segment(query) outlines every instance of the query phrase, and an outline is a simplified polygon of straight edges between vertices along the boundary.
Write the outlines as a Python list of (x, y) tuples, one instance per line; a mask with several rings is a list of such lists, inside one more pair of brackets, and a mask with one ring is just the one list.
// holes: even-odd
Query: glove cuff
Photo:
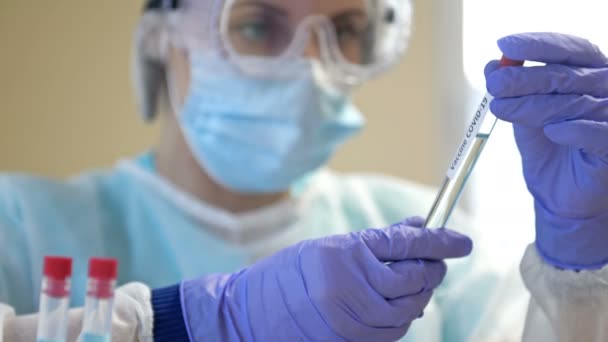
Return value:
[(546, 262), (559, 268), (577, 270), (590, 270), (602, 268), (608, 264), (608, 212), (594, 217), (580, 219), (557, 217), (536, 203), (536, 249)]
[(152, 290), (152, 303), (154, 314), (154, 325), (153, 329), (154, 341), (190, 341), (183, 315), (180, 292), (180, 284), (173, 286)]

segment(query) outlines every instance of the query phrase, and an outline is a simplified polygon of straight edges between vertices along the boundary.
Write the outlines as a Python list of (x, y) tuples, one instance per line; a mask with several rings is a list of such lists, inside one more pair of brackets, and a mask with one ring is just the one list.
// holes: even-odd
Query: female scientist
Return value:
[[(64, 183), (22, 175), (0, 177), (0, 301), (7, 303), (0, 316), (7, 341), (27, 339), (35, 332), (36, 316), (14, 316), (36, 310), (43, 255), (56, 254), (73, 256), (76, 270), (84, 271), (87, 258), (94, 255), (120, 258), (120, 283), (135, 282), (117, 291), (114, 340), (202, 341), (391, 340), (443, 341), (490, 340), (479, 327), (487, 312), (503, 312), (491, 300), (499, 291), (490, 256), (479, 253), (453, 264), (447, 278), (445, 259), (467, 256), (473, 247), (469, 238), (448, 229), (425, 230), (417, 215), (427, 212), (433, 193), (418, 185), (383, 177), (340, 175), (322, 167), (342, 143), (362, 128), (365, 120), (349, 100), (352, 89), (394, 66), (405, 50), (409, 32), (411, 8), (408, 0), (186, 0), (148, 2), (137, 32), (135, 74), (143, 119), (163, 119), (162, 133), (156, 149), (109, 171), (90, 173)], [(608, 338), (608, 164), (608, 60), (597, 47), (583, 39), (556, 33), (517, 34), (499, 40), (501, 51), (510, 59), (543, 62), (546, 66), (498, 68), (496, 60), (486, 66), (487, 88), (496, 98), (491, 109), (501, 119), (513, 123), (527, 185), (535, 200), (536, 240), (523, 257), (521, 273), (531, 297), (526, 317), (520, 316), (521, 331), (495, 321), (493, 331), (502, 341), (514, 337), (534, 341), (599, 341)], [(82, 271), (73, 278), (73, 304), (82, 304), (86, 279)], [(71, 338), (75, 337), (80, 311), (71, 311)]]

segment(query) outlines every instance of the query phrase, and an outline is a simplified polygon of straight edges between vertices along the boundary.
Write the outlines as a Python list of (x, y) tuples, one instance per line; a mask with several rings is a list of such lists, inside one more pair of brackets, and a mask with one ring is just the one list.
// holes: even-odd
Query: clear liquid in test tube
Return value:
[[(463, 138), (446, 174), (444, 181), (429, 213), (426, 219), (424, 227), (429, 228), (437, 228), (444, 227), (449, 219), (458, 201), (466, 183), (494, 128), (497, 122), (497, 118), (488, 111), (493, 98), (491, 94), (487, 93), (483, 98), (475, 114), (467, 127)], [(516, 61), (503, 57), (500, 62), (502, 67), (515, 66), (522, 66), (524, 61)]]
[(486, 119), (491, 125), (489, 129), (477, 133), (467, 141), (468, 146), (459, 148), (459, 152), (455, 158), (455, 162), (451, 165), (425, 223), (425, 227), (430, 228), (437, 228), (445, 226), (452, 213), (468, 179), (471, 174), (473, 169), (491, 134), (497, 119), (493, 116)]

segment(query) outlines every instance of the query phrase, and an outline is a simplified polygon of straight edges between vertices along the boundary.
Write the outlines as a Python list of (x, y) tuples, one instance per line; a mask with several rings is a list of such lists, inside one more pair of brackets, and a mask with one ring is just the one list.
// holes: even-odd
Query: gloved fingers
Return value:
[(408, 323), (401, 326), (388, 328), (376, 328), (374, 334), (369, 336), (368, 338), (361, 339), (361, 341), (384, 341), (391, 342), (401, 340), (407, 333), (412, 323)]
[(435, 289), (443, 280), (447, 271), (447, 265), (442, 261), (438, 261), (422, 260), (418, 259), (395, 262), (388, 265), (381, 265), (385, 268), (386, 272), (369, 272), (368, 279), (371, 287), (382, 297), (388, 299), (393, 299), (406, 296), (418, 294), (422, 292)]
[(448, 258), (456, 258), (465, 256), (471, 253), (472, 246), (472, 242), (469, 237), (448, 229), (432, 229), (411, 227), (401, 223), (384, 229), (370, 229), (360, 232), (359, 235), (363, 242), (378, 260), (384, 262), (397, 261), (411, 259), (419, 259), (442, 260)]
[(500, 61), (496, 60), (491, 60), (493, 61), (488, 62), (484, 69), (484, 74), (486, 78), (486, 79), (493, 73), (502, 67)]
[(528, 95), (549, 94), (565, 94), (588, 95), (599, 98), (608, 98), (608, 68), (592, 69), (588, 68), (572, 67), (561, 65), (553, 64), (549, 65), (536, 67), (514, 67), (504, 68), (491, 72), (486, 76), (488, 92), (497, 98), (504, 98), (519, 97)]
[(575, 120), (547, 125), (544, 129), (544, 134), (552, 141), (561, 145), (574, 147), (580, 149), (584, 152), (590, 154), (603, 158), (608, 156), (608, 121), (601, 122), (588, 120)]
[[(370, 289), (355, 288), (353, 293), (346, 294), (348, 300), (339, 300), (323, 301), (321, 306), (318, 306), (321, 312), (326, 313), (323, 316), (331, 330), (336, 334), (349, 341), (359, 340), (363, 341), (376, 340), (394, 341), (396, 337), (403, 336), (407, 330), (408, 326), (403, 324), (396, 324), (397, 319), (394, 317), (400, 314), (404, 309), (394, 307), (385, 299)], [(387, 339), (379, 337), (385, 335)]]
[(531, 127), (515, 124), (514, 125), (514, 136), (523, 161), (525, 166), (531, 167), (533, 165), (542, 165), (546, 162), (545, 158), (550, 158), (554, 155), (553, 152), (559, 147), (555, 145), (555, 143), (548, 139), (544, 133), (543, 128)]
[(349, 333), (342, 334), (341, 337), (347, 341), (359, 341), (363, 342), (374, 341), (378, 341), (391, 342), (400, 340), (404, 336), (405, 336), (411, 325), (410, 323), (404, 325), (395, 327), (384, 327), (385, 324), (378, 326), (372, 326), (358, 327), (354, 330), (351, 326), (347, 332)]
[(524, 60), (535, 61), (550, 64), (563, 64), (572, 66), (591, 67), (601, 67), (608, 64), (608, 60), (599, 48), (587, 40), (576, 36), (554, 33), (522, 33), (505, 37), (498, 40), (498, 46), (506, 57), (515, 60)]
[(600, 121), (608, 121), (608, 98), (601, 99), (586, 95), (531, 95), (523, 97), (496, 99), (490, 105), (491, 111), (499, 118), (505, 121), (531, 127), (543, 127), (549, 124), (568, 120), (585, 119)]
[(394, 318), (391, 324), (394, 326), (400, 326), (412, 322), (417, 319), (423, 317), (424, 311), (431, 299), (434, 291), (426, 291), (415, 295), (389, 300), (388, 302), (395, 311), (391, 314)]
[(382, 328), (370, 327), (364, 331), (359, 332), (358, 331), (356, 335), (347, 337), (347, 341), (359, 341), (363, 342), (374, 341), (378, 341), (391, 342), (399, 340), (405, 336), (410, 327), (411, 323), (403, 326), (391, 328)]
[(404, 220), (403, 223), (405, 225), (418, 228), (422, 228), (423, 227), (426, 220), (422, 217), (418, 216), (413, 216), (415, 217), (410, 217)]
[(410, 323), (416, 319), (422, 317), (424, 310), (430, 301), (433, 291), (426, 291), (413, 296), (408, 296), (385, 301), (380, 305), (374, 306), (372, 310), (368, 310), (361, 312), (360, 321), (367, 326), (377, 328), (394, 328), (404, 326)]

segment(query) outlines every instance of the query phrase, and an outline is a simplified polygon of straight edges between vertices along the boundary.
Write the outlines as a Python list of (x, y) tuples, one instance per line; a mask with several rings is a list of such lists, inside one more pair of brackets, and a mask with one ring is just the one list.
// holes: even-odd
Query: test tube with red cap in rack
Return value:
[[(468, 179), (497, 122), (497, 118), (494, 116), (486, 119), (490, 105), (494, 98), (491, 94), (486, 93), (481, 102), (469, 125), (467, 126), (464, 137), (460, 144), (455, 156), (452, 160), (448, 169), (446, 176), (425, 222), (424, 227), (429, 228), (440, 228), (445, 226), (452, 213)], [(510, 67), (523, 66), (524, 61), (512, 60), (504, 56), (500, 59), (500, 67)]]
[(85, 305), (82, 331), (80, 337), (80, 341), (85, 342), (111, 342), (113, 304), (114, 292), (117, 276), (118, 263), (116, 259), (104, 258), (91, 258), (89, 261), (89, 268), (86, 300)]
[(37, 342), (62, 342), (66, 340), (68, 321), (69, 298), (71, 285), (70, 280), (72, 273), (72, 259), (67, 257), (47, 256), (44, 260), (42, 285), (41, 289), (38, 319)]

